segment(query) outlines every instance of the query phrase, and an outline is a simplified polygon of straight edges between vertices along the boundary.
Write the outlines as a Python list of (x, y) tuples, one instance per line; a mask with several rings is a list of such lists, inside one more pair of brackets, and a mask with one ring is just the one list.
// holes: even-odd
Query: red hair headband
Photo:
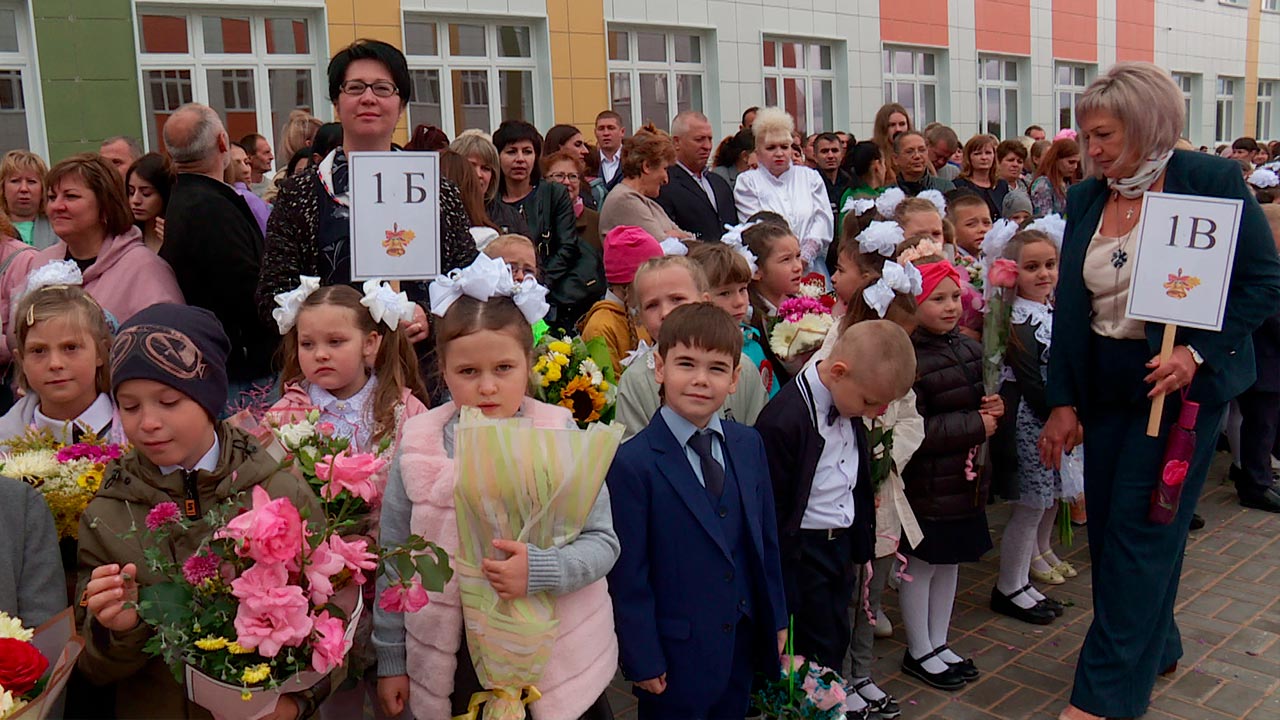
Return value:
[(922, 292), (916, 296), (917, 302), (922, 302), (929, 297), (940, 283), (945, 279), (952, 279), (960, 287), (960, 272), (946, 259), (917, 266), (923, 281)]

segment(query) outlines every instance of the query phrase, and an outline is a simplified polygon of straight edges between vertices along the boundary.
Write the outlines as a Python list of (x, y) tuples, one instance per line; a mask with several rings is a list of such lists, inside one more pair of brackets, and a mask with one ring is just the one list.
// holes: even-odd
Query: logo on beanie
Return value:
[(128, 328), (116, 337), (112, 351), (112, 370), (114, 374), (133, 353), (141, 353), (147, 361), (163, 372), (180, 380), (188, 380), (203, 377), (207, 367), (198, 346), (185, 334), (171, 328), (153, 325), (141, 325)]

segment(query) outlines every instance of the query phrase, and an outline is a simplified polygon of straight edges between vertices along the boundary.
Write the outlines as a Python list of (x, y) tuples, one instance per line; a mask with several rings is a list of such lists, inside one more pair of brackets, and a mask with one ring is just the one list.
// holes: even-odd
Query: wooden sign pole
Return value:
[[(1153, 399), (1146, 433), (1148, 437), (1158, 437), (1159, 435), (1165, 398), (1165, 394), (1160, 394)], [(1162, 365), (1168, 362), (1171, 358), (1175, 343), (1176, 325), (1165, 323), (1160, 354), (1160, 361)]]

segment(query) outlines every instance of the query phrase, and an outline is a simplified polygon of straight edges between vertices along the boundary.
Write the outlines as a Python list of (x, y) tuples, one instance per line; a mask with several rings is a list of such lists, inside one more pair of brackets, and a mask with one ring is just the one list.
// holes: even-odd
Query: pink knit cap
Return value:
[(605, 235), (603, 246), (603, 259), (607, 283), (613, 284), (627, 284), (632, 282), (639, 267), (649, 259), (663, 256), (663, 251), (658, 241), (643, 229), (635, 226), (616, 226)]

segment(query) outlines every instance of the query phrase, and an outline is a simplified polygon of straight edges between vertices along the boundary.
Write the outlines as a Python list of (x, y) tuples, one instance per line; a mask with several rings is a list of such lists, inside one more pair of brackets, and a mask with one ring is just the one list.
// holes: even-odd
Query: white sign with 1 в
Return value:
[(350, 198), (351, 280), (430, 280), (441, 273), (441, 253), (439, 233), (439, 155), (435, 153), (407, 152), (356, 152), (349, 156)]

